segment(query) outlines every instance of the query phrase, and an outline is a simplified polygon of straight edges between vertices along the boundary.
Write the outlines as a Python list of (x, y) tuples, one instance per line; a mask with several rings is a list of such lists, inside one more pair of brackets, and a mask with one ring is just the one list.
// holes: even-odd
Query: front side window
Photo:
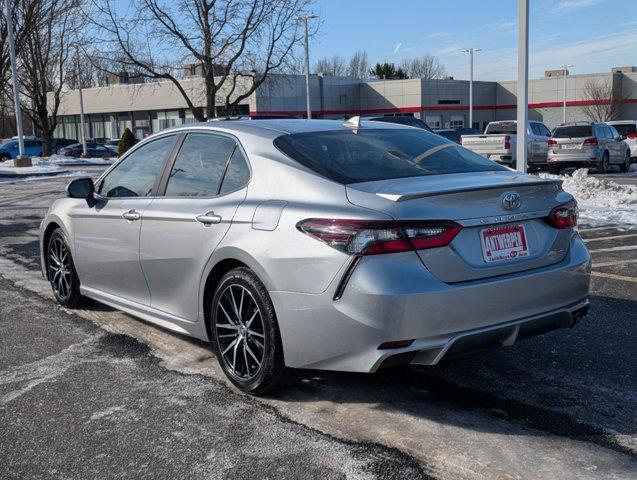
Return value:
[(185, 139), (176, 158), (168, 180), (165, 196), (203, 196), (207, 197), (218, 195), (221, 181), (229, 158), (236, 144), (235, 140), (224, 136), (205, 133), (190, 133)]
[(496, 171), (508, 169), (439, 136), (420, 129), (358, 129), (289, 134), (277, 137), (274, 141), (274, 145), (285, 154), (321, 175), (340, 183), (351, 183), (409, 177), (483, 171)]
[(145, 197), (151, 195), (152, 189), (163, 162), (173, 146), (175, 135), (170, 135), (150, 142), (141, 146), (131, 153), (106, 176), (100, 185), (99, 194), (106, 197)]

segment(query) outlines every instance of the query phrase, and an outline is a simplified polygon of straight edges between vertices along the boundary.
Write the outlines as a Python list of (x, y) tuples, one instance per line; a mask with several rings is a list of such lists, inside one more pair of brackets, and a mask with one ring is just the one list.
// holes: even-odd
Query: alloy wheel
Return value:
[(215, 332), (221, 356), (230, 374), (243, 381), (251, 380), (258, 374), (262, 366), (265, 353), (266, 340), (264, 325), (261, 310), (249, 290), (240, 284), (230, 284), (224, 289), (217, 302)]
[(70, 256), (66, 245), (61, 238), (54, 238), (51, 243), (49, 249), (48, 267), (49, 269), (49, 278), (54, 291), (56, 295), (59, 299), (64, 300), (71, 294), (72, 268)]

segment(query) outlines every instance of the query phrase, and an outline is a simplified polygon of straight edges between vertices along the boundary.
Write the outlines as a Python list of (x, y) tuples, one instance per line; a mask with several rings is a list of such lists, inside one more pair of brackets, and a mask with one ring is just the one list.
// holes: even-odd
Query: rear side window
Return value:
[(175, 136), (171, 135), (144, 144), (129, 154), (105, 177), (100, 186), (99, 193), (107, 197), (144, 197), (150, 195), (157, 175), (164, 160), (172, 148)]
[(634, 124), (616, 124), (612, 126), (618, 131), (620, 135), (626, 137), (630, 134), (634, 134), (637, 133), (637, 126)]
[(570, 138), (593, 137), (592, 126), (580, 125), (582, 126), (572, 126), (558, 127), (554, 130), (553, 137), (556, 138)]
[(192, 133), (187, 135), (176, 158), (170, 174), (165, 193), (166, 196), (216, 196), (229, 158), (237, 142), (228, 137), (205, 133)]
[(506, 170), (506, 168), (439, 136), (422, 130), (400, 129), (359, 129), (291, 134), (278, 137), (274, 140), (274, 145), (288, 156), (316, 172), (339, 183), (354, 183), (397, 178), (468, 172)]
[(219, 194), (225, 194), (237, 190), (243, 187), (248, 183), (250, 176), (250, 172), (247, 161), (240, 148), (237, 146), (234, 151), (224, 177), (222, 185)]

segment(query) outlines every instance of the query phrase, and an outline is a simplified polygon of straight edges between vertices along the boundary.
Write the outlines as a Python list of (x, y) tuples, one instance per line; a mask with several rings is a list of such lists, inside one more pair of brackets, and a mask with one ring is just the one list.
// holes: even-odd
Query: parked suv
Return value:
[(550, 173), (558, 173), (567, 166), (578, 167), (591, 167), (596, 168), (598, 172), (603, 173), (608, 171), (611, 164), (619, 165), (621, 171), (627, 171), (630, 165), (630, 151), (626, 143), (621, 141), (621, 136), (614, 127), (605, 123), (570, 123), (557, 126), (548, 142), (548, 161)]
[(637, 162), (637, 120), (624, 120), (620, 121), (612, 121), (607, 123), (614, 127), (620, 134), (624, 142), (629, 146), (632, 162)]

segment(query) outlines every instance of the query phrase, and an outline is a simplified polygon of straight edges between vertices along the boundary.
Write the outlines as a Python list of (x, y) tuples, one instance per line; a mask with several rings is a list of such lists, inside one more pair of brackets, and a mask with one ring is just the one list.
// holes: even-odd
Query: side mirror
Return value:
[(86, 199), (89, 206), (93, 206), (95, 202), (94, 195), (94, 184), (92, 178), (79, 178), (69, 183), (67, 187), (67, 191), (68, 197), (73, 198), (77, 198)]

